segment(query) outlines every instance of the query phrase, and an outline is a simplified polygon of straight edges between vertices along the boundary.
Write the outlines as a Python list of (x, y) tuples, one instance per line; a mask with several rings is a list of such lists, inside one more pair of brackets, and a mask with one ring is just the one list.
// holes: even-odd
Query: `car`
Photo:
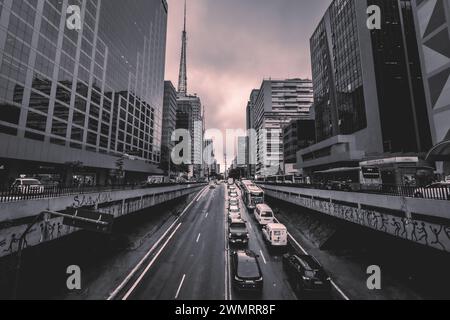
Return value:
[(274, 223), (274, 218), (275, 220), (274, 214), (271, 208), (266, 204), (258, 204), (255, 209), (254, 212), (255, 219), (257, 220), (259, 225), (262, 226), (266, 225), (270, 223)]
[(241, 218), (241, 214), (240, 209), (238, 206), (234, 206), (234, 205), (229, 207), (228, 212), (229, 222), (234, 219), (239, 219)]
[(237, 192), (235, 187), (231, 188), (228, 188), (228, 194), (232, 193), (233, 192)]
[(235, 205), (235, 206), (239, 206), (239, 200), (236, 198), (230, 198), (228, 202), (229, 207), (230, 206)]
[(295, 291), (299, 293), (329, 293), (331, 289), (331, 279), (317, 260), (313, 257), (309, 255), (303, 255), (287, 253), (288, 254), (283, 255), (282, 261), (283, 267)]
[(211, 184), (209, 185), (209, 189), (213, 190), (211, 189), (216, 189), (216, 186), (214, 184)]
[(238, 196), (237, 192), (234, 191), (234, 192), (229, 193), (229, 197), (232, 198), (238, 198)]
[(12, 192), (23, 195), (27, 195), (40, 194), (44, 193), (44, 186), (39, 180), (30, 178), (20, 178), (15, 180), (11, 187)]
[(325, 188), (328, 190), (342, 191), (346, 191), (350, 192), (352, 191), (352, 187), (349, 181), (330, 181), (326, 183)]
[(242, 219), (242, 217), (240, 213), (238, 213), (232, 212), (234, 213), (229, 213), (228, 216), (228, 223), (231, 223), (232, 220), (238, 219)]
[(231, 257), (231, 273), (233, 286), (239, 291), (262, 293), (264, 280), (263, 281), (263, 276), (258, 259), (258, 256), (253, 252), (249, 250), (240, 250), (232, 252)]
[(249, 240), (249, 236), (246, 223), (244, 220), (240, 219), (232, 219), (229, 224), (229, 234), (228, 238), (230, 245), (247, 245)]
[(262, 230), (263, 238), (270, 246), (275, 247), (286, 247), (288, 243), (287, 242), (287, 229), (283, 224), (277, 223), (270, 223), (266, 225), (265, 225)]
[(444, 182), (440, 182), (434, 183), (425, 187), (415, 189), (414, 192), (414, 197), (417, 198), (424, 198), (444, 200), (450, 200), (450, 182), (448, 182), (442, 181)]

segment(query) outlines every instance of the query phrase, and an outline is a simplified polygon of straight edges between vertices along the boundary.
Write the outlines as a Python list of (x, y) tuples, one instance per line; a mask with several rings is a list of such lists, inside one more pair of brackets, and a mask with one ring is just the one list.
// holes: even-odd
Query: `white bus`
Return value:
[(254, 210), (256, 206), (256, 205), (264, 203), (264, 191), (253, 183), (252, 181), (248, 180), (243, 180), (241, 183), (243, 201), (246, 206), (249, 210)]

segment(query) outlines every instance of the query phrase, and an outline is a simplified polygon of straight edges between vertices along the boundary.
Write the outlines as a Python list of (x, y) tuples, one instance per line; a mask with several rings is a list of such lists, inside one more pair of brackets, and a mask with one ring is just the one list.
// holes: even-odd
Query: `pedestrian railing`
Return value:
[(46, 186), (38, 188), (31, 186), (23, 186), (19, 189), (14, 187), (2, 190), (0, 190), (0, 203), (39, 199), (54, 198), (65, 196), (100, 192), (133, 190), (142, 189), (147, 189), (170, 186), (183, 185), (190, 185), (201, 184), (199, 183), (162, 183), (158, 184), (138, 185), (125, 185), (103, 186), (88, 186), (70, 187), (50, 186)]
[(407, 197), (437, 200), (450, 200), (450, 186), (432, 186), (424, 187), (391, 185), (381, 185), (375, 188), (369, 188), (365, 185), (355, 184), (330, 185), (324, 184), (303, 184), (295, 183), (273, 182), (264, 182), (260, 181), (259, 184), (301, 188), (312, 189), (335, 191), (365, 193)]

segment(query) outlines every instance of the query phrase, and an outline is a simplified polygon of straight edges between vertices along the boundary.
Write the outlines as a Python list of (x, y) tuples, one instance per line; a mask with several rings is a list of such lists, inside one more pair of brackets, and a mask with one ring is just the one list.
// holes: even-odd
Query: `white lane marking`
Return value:
[[(133, 269), (122, 282), (111, 294), (107, 299), (107, 300), (111, 300), (115, 298), (117, 295), (126, 285), (141, 267), (145, 261), (153, 252), (170, 231), (178, 222), (185, 214), (195, 201), (196, 199), (195, 197), (186, 207), (180, 215), (171, 225), (166, 231), (158, 240), (147, 253)], [(203, 191), (200, 191), (197, 196), (198, 197)]]
[(183, 223), (180, 223), (163, 245), (152, 260), (150, 262), (147, 266), (143, 272), (128, 291), (122, 300), (127, 300), (129, 297), (140, 283), (146, 274), (155, 262), (159, 256), (173, 237), (178, 230), (182, 224)]
[(346, 294), (345, 296), (345, 293), (337, 286), (333, 280), (331, 280), (331, 283), (334, 287), (344, 299), (345, 300), (349, 301), (350, 300)]
[(260, 252), (260, 253), (263, 260), (264, 264), (267, 264), (267, 262), (261, 249)]
[(230, 276), (231, 270), (230, 272), (229, 253), (229, 245), (227, 235), (227, 205), (228, 197), (226, 191), (227, 191), (225, 188), (224, 217), (223, 215), (224, 227), (224, 236), (225, 246), (224, 250), (225, 266), (225, 276), (224, 281), (225, 281), (224, 285), (225, 291), (225, 300), (232, 300), (231, 289), (231, 280), (229, 274)]
[[(350, 300), (348, 296), (341, 290), (333, 280), (331, 280), (331, 283), (336, 290), (341, 295), (344, 300)], [(289, 232), (288, 235), (288, 236), (305, 255), (309, 255), (308, 253), (299, 243)], [(275, 220), (278, 222), (279, 222), (276, 218)]]
[(199, 198), (197, 198), (196, 202), (200, 202), (198, 201), (201, 200), (209, 190), (207, 187), (201, 194)]
[(183, 285), (186, 275), (184, 274), (180, 283), (177, 291), (175, 297), (175, 299), (178, 299), (179, 294)]
[(198, 243), (201, 235), (201, 233), (199, 233), (197, 239), (196, 238), (196, 243)]
[(206, 212), (205, 216), (205, 220), (207, 218), (209, 213), (207, 212)]

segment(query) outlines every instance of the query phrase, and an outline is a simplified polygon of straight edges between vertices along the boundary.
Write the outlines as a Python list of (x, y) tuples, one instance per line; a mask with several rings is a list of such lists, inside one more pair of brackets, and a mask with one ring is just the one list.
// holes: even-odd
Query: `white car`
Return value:
[(275, 247), (282, 247), (287, 246), (287, 229), (283, 224), (275, 223), (270, 223), (263, 227), (262, 231), (264, 240), (272, 246)]
[(438, 182), (425, 187), (415, 189), (414, 192), (414, 197), (417, 198), (433, 199), (442, 200), (450, 200), (450, 182)]
[(239, 206), (233, 205), (231, 205), (228, 210), (228, 217), (229, 221), (233, 220), (234, 219), (240, 219), (241, 217), (241, 212)]
[(229, 207), (234, 205), (235, 206), (239, 206), (239, 200), (236, 198), (230, 198), (228, 203), (229, 205)]
[(14, 183), (12, 184), (11, 188), (14, 193), (17, 193), (23, 195), (42, 194), (44, 191), (44, 186), (40, 181), (36, 179), (26, 178), (19, 178), (21, 179), (16, 179)]
[(235, 192), (231, 192), (229, 195), (230, 198), (238, 198), (238, 196), (237, 192), (233, 191)]
[(272, 209), (266, 204), (258, 204), (255, 210), (254, 211), (254, 215), (259, 224), (259, 225), (263, 226), (268, 224), (270, 223), (274, 223), (274, 217), (275, 219)]

